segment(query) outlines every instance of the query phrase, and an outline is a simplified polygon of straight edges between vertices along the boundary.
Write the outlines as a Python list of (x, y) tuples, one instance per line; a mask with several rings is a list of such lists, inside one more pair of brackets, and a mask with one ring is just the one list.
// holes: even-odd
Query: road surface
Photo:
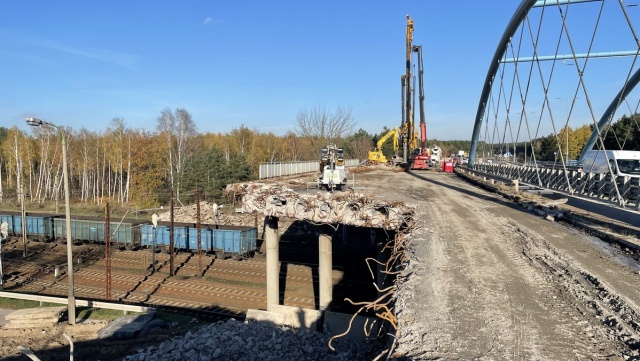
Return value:
[(419, 228), (412, 235), (408, 281), (400, 287), (398, 295), (399, 345), (394, 355), (401, 359), (476, 360), (586, 360), (595, 359), (618, 360), (637, 359), (640, 336), (639, 327), (640, 277), (638, 264), (624, 248), (617, 248), (558, 222), (550, 221), (525, 209), (521, 205), (467, 183), (456, 175), (432, 172), (400, 173), (376, 171), (359, 175), (360, 179), (379, 179), (376, 183), (369, 182), (359, 191), (418, 205)]

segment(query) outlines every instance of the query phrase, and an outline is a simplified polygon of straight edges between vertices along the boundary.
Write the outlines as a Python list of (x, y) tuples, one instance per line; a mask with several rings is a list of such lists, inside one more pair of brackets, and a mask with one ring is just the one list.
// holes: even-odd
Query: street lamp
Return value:
[(67, 250), (67, 262), (68, 266), (67, 274), (69, 282), (68, 303), (68, 323), (73, 326), (76, 322), (74, 286), (73, 263), (71, 229), (70, 206), (69, 181), (68, 179), (67, 150), (65, 135), (64, 131), (54, 124), (35, 118), (31, 117), (26, 119), (26, 123), (31, 126), (49, 126), (54, 128), (60, 133), (62, 140), (63, 172), (63, 176), (65, 196), (66, 234)]

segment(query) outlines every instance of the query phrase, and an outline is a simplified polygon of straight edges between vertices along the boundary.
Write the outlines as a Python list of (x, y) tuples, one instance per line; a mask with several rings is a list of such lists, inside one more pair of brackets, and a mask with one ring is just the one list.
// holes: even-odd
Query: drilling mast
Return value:
[(406, 39), (406, 72), (401, 78), (403, 108), (401, 130), (401, 138), (403, 153), (403, 163), (409, 164), (410, 144), (414, 136), (413, 108), (412, 99), (412, 94), (413, 90), (411, 86), (411, 82), (412, 78), (411, 69), (412, 44), (414, 24), (413, 20), (407, 14)]

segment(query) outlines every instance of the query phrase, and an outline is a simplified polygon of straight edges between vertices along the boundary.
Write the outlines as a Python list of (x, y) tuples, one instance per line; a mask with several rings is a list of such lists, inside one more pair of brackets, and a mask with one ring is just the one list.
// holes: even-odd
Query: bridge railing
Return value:
[[(259, 167), (259, 179), (265, 179), (293, 175), (316, 172), (320, 171), (319, 161), (296, 161), (292, 162), (273, 162), (261, 163)], [(346, 159), (345, 162), (346, 167), (356, 167), (361, 162), (357, 159)]]
[(627, 176), (613, 176), (609, 174), (603, 174), (585, 173), (580, 170), (568, 169), (538, 168), (515, 164), (503, 163), (482, 163), (474, 165), (472, 169), (504, 178), (545, 188), (557, 190), (575, 195), (593, 198), (621, 206), (640, 210), (640, 179)]

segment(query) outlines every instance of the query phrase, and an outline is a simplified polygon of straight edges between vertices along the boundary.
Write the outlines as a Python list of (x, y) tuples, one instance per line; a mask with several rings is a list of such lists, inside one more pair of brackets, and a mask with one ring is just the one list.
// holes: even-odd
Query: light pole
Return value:
[(62, 140), (63, 172), (63, 176), (65, 196), (66, 233), (67, 251), (67, 262), (68, 266), (67, 274), (69, 282), (68, 301), (68, 323), (75, 326), (76, 320), (74, 286), (73, 263), (71, 229), (70, 210), (70, 201), (67, 158), (67, 148), (65, 134), (63, 130), (54, 124), (35, 118), (31, 117), (26, 119), (27, 124), (31, 126), (49, 126), (54, 128), (60, 133)]

